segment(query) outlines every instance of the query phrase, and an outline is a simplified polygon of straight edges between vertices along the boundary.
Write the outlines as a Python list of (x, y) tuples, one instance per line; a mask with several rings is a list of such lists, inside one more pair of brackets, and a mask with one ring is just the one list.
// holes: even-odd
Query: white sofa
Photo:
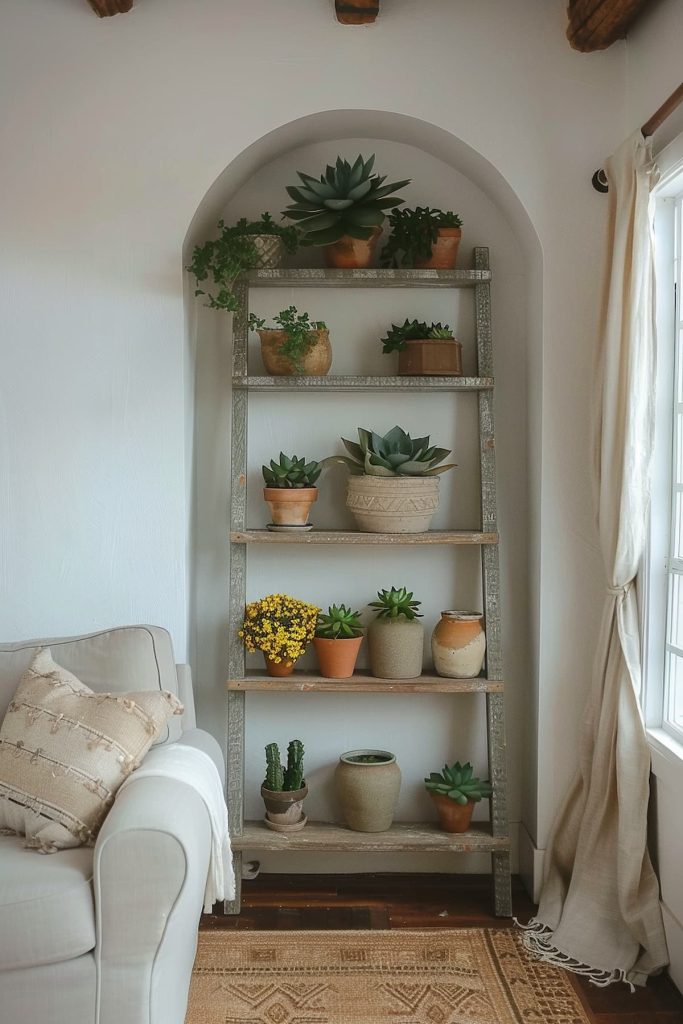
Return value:
[[(201, 799), (191, 785), (150, 777), (131, 782), (110, 810), (94, 847), (72, 849), (45, 856), (23, 847), (21, 837), (0, 835), (0, 1023), (5, 1024), (183, 1024), (210, 854), (210, 819)], [(197, 745), (213, 758), (223, 780), (225, 767), (219, 746), (210, 735), (196, 728), (189, 667), (175, 664), (169, 633), (157, 627), (133, 626), (72, 638), (38, 640), (0, 646), (0, 722), (20, 678), (38, 647), (50, 645), (55, 660), (96, 691), (119, 691), (161, 688), (177, 693), (186, 708), (183, 717), (172, 719), (161, 741)]]

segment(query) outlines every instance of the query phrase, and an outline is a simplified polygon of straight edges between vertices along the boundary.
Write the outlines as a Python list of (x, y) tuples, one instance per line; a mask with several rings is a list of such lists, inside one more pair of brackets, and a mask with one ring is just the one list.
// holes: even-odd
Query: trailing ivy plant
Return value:
[(393, 209), (388, 217), (391, 234), (381, 253), (380, 265), (384, 267), (414, 267), (416, 259), (429, 259), (440, 228), (461, 228), (462, 220), (459, 215), (451, 211), (446, 212), (436, 209), (418, 207), (413, 210), (409, 208)]
[[(298, 230), (291, 226), (285, 227), (276, 223), (268, 212), (264, 212), (259, 220), (251, 221), (242, 217), (234, 226), (227, 226), (221, 218), (218, 223), (220, 234), (218, 238), (209, 240), (202, 245), (195, 246), (191, 263), (185, 268), (195, 276), (197, 284), (195, 296), (205, 295), (211, 308), (234, 312), (237, 308), (237, 300), (233, 290), (234, 281), (242, 274), (258, 266), (259, 254), (253, 240), (254, 235), (274, 235), (281, 239), (288, 254), (294, 253), (298, 246)], [(215, 286), (211, 292), (206, 292), (202, 286), (208, 280)]]
[(291, 306), (276, 315), (272, 318), (274, 326), (266, 327), (266, 320), (251, 313), (249, 317), (249, 328), (254, 331), (267, 330), (281, 330), (286, 335), (277, 350), (279, 354), (289, 359), (292, 363), (296, 373), (303, 373), (303, 359), (317, 341), (316, 331), (327, 329), (326, 323), (322, 321), (312, 321), (307, 313), (299, 313), (295, 306)]
[(392, 325), (385, 338), (381, 339), (383, 343), (383, 353), (389, 353), (396, 351), (403, 351), (406, 346), (406, 342), (412, 340), (438, 339), (443, 340), (454, 340), (453, 332), (448, 325), (443, 326), (440, 322), (429, 325), (425, 322), (406, 319), (403, 325)]

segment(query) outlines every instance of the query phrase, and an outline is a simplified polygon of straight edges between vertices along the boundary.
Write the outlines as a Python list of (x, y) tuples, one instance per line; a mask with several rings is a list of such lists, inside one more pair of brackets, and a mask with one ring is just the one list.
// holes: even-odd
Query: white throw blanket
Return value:
[(118, 792), (144, 777), (166, 777), (194, 787), (206, 806), (211, 825), (211, 855), (204, 897), (204, 912), (210, 913), (215, 902), (225, 899), (233, 899), (235, 894), (235, 882), (228, 826), (228, 817), (222, 784), (217, 768), (209, 755), (200, 749), (179, 743), (173, 743), (153, 748), (146, 756), (142, 765), (125, 780)]

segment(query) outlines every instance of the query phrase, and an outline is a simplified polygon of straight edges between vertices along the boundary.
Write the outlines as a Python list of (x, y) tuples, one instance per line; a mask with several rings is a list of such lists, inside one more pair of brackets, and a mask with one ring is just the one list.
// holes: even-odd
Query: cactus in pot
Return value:
[(260, 789), (266, 809), (266, 825), (274, 831), (288, 832), (297, 831), (305, 826), (307, 819), (303, 811), (303, 802), (308, 792), (304, 777), (304, 745), (299, 739), (289, 741), (286, 768), (282, 766), (278, 743), (271, 743), (266, 746), (266, 777)]
[(490, 797), (493, 791), (490, 783), (473, 776), (473, 766), (468, 762), (464, 765), (457, 761), (451, 766), (445, 764), (442, 772), (433, 772), (423, 781), (437, 809), (442, 830), (451, 833), (461, 833), (466, 831), (470, 826), (474, 805), (486, 797)]
[(370, 603), (370, 607), (377, 610), (376, 617), (368, 628), (368, 649), (371, 673), (378, 678), (398, 679), (418, 677), (422, 671), (424, 627), (416, 620), (423, 615), (418, 610), (421, 604), (405, 587), (392, 588), (378, 591), (377, 600)]

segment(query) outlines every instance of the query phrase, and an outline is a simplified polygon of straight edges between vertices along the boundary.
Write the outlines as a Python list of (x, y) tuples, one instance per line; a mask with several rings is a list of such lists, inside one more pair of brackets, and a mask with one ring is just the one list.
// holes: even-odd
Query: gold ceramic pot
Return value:
[(332, 361), (332, 350), (329, 338), (329, 332), (327, 328), (311, 331), (312, 345), (302, 358), (300, 370), (295, 366), (291, 359), (280, 351), (287, 337), (286, 331), (273, 329), (262, 329), (258, 331), (261, 344), (261, 353), (264, 365), (268, 374), (278, 376), (304, 375), (309, 376), (323, 376), (328, 374)]

